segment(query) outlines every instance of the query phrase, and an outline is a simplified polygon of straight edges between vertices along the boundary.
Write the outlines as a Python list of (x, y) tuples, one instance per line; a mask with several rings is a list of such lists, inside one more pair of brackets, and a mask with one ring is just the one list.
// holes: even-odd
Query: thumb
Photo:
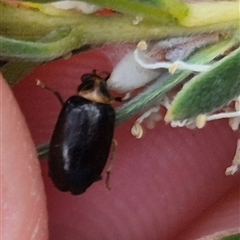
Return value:
[(7, 84), (0, 74), (0, 87), (1, 91), (0, 106), (0, 133), (0, 144), (1, 148), (0, 152), (1, 168), (1, 184), (0, 188), (1, 200), (2, 234), (1, 232), (2, 239), (8, 240), (23, 239), (47, 239), (48, 235), (47, 230), (47, 217), (46, 202), (44, 190), (35, 148), (26, 124), (13, 95)]

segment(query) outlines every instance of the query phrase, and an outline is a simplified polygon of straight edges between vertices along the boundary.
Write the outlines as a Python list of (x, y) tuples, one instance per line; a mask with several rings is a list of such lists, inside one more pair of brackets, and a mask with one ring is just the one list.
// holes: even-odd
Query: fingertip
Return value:
[(2, 236), (4, 240), (25, 239), (47, 239), (48, 235), (47, 230), (47, 217), (46, 202), (44, 190), (37, 154), (24, 118), (12, 93), (9, 87), (1, 75), (0, 74), (1, 96), (0, 100), (1, 122), (1, 136), (0, 140), (1, 152), (1, 175), (2, 219)]

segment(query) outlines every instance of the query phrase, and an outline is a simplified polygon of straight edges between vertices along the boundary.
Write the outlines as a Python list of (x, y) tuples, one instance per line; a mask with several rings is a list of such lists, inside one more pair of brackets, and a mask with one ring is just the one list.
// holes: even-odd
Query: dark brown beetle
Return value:
[(82, 76), (82, 83), (78, 88), (78, 95), (71, 97), (64, 103), (56, 124), (50, 143), (49, 158), (49, 174), (55, 186), (61, 191), (70, 191), (73, 195), (83, 194), (91, 184), (101, 179), (101, 174), (108, 158), (111, 147), (113, 137), (115, 120), (115, 112), (111, 104), (113, 100), (107, 89), (106, 81), (94, 72)]

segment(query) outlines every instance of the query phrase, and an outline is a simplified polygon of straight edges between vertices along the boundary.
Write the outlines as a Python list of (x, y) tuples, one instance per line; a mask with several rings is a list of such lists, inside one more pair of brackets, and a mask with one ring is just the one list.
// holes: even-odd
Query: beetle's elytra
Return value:
[(70, 191), (73, 195), (83, 194), (91, 184), (101, 179), (101, 174), (106, 163), (110, 150), (113, 137), (115, 118), (115, 111), (111, 105), (112, 99), (107, 89), (106, 81), (94, 72), (82, 76), (82, 83), (78, 88), (78, 94), (71, 97), (64, 103), (56, 124), (50, 143), (49, 160), (49, 174), (55, 186), (61, 191)]

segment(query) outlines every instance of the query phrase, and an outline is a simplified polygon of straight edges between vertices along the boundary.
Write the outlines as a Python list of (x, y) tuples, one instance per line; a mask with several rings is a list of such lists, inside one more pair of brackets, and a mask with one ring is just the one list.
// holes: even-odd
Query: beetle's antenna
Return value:
[(44, 84), (41, 80), (37, 79), (36, 81), (36, 85), (39, 86), (44, 89), (48, 90), (54, 94), (57, 98), (61, 104), (62, 105), (64, 105), (64, 102), (62, 97), (60, 93), (54, 89), (51, 88)]
[(114, 139), (113, 138), (112, 144), (112, 148), (111, 155), (109, 161), (110, 163), (108, 168), (106, 172), (106, 181), (105, 179), (106, 188), (109, 190), (111, 190), (109, 182), (110, 182), (110, 176), (114, 161), (114, 155), (117, 145), (118, 145), (116, 140)]

